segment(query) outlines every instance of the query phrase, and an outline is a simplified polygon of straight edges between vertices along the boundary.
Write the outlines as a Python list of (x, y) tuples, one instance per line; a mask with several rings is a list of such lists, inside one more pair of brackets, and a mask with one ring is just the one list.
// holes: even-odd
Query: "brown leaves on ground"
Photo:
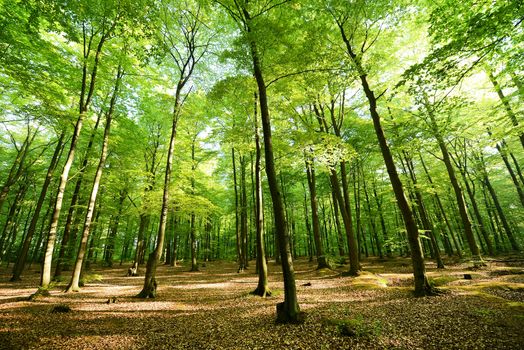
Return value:
[[(49, 296), (40, 296), (32, 301), (28, 300), (38, 282), (37, 270), (27, 271), (22, 282), (7, 282), (10, 276), (4, 267), (0, 272), (0, 348), (5, 349), (386, 349), (519, 349), (524, 343), (524, 277), (521, 263), (509, 265), (501, 261), (488, 263), (487, 267), (471, 272), (466, 264), (449, 266), (446, 270), (438, 270), (428, 262), (428, 274), (432, 282), (447, 293), (434, 297), (415, 298), (412, 294), (412, 279), (408, 260), (399, 258), (388, 261), (371, 259), (363, 262), (364, 272), (360, 277), (342, 277), (340, 273), (348, 268), (316, 270), (316, 264), (301, 260), (295, 262), (298, 295), (301, 308), (306, 314), (305, 322), (298, 325), (279, 325), (274, 323), (276, 304), (283, 301), (282, 280), (279, 266), (270, 263), (270, 286), (274, 297), (264, 299), (248, 294), (258, 285), (253, 266), (241, 274), (236, 273), (236, 264), (231, 262), (210, 262), (199, 272), (188, 272), (188, 266), (158, 267), (158, 298), (145, 300), (134, 297), (142, 288), (143, 276), (124, 277), (128, 268), (100, 268), (87, 273), (95, 277), (78, 293), (62, 293), (65, 284), (56, 285)], [(472, 280), (464, 280), (464, 273), (472, 274)], [(63, 310), (70, 308), (69, 312), (56, 312), (57, 306)]]

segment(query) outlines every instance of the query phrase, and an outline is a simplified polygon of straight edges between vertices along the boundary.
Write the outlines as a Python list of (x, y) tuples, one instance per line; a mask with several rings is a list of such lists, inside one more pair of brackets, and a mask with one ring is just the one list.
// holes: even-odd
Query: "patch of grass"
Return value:
[(273, 293), (270, 295), (274, 297), (283, 295), (284, 291), (281, 289), (275, 289), (271, 291)]
[(448, 284), (459, 279), (460, 278), (458, 278), (454, 276), (438, 276), (440, 277), (431, 278), (429, 281), (432, 286), (436, 287), (440, 287)]
[(490, 317), (494, 314), (494, 311), (490, 309), (484, 308), (475, 308), (471, 310), (472, 314), (476, 315), (476, 316), (489, 318)]
[(59, 276), (55, 276), (53, 279), (53, 281), (58, 283), (66, 281), (66, 277), (61, 275)]
[(361, 289), (365, 290), (370, 289), (384, 288), (388, 287), (388, 280), (380, 276), (367, 272), (363, 272), (360, 276), (353, 278), (355, 279), (351, 282), (351, 286), (356, 289)]
[[(524, 310), (524, 302), (509, 302), (506, 304), (510, 307), (519, 308), (523, 308)], [(520, 316), (524, 318), (524, 315), (518, 315)]]
[(102, 275), (98, 274), (87, 274), (83, 276), (82, 276), (79, 282), (79, 286), (85, 286), (85, 284), (95, 282), (101, 282), (103, 279)]
[(334, 326), (339, 334), (343, 336), (353, 337), (357, 338), (366, 339), (370, 339), (378, 337), (382, 332), (382, 326), (379, 321), (375, 321), (370, 323), (365, 321), (362, 315), (358, 315), (353, 318), (340, 320), (330, 319), (324, 321), (325, 324), (329, 326)]

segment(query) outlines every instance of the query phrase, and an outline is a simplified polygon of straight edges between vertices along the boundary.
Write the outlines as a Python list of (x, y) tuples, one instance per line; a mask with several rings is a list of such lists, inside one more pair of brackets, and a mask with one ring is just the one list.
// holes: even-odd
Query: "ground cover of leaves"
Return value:
[[(28, 269), (21, 282), (9, 283), (9, 271), (4, 265), (0, 270), (0, 349), (520, 349), (524, 348), (524, 259), (489, 260), (485, 268), (471, 270), (468, 263), (448, 264), (446, 270), (437, 270), (432, 262), (427, 262), (428, 277), (445, 293), (432, 297), (415, 298), (412, 294), (412, 280), (410, 260), (401, 258), (388, 260), (368, 259), (362, 262), (364, 272), (357, 278), (342, 276), (348, 266), (339, 266), (331, 270), (315, 270), (315, 263), (301, 258), (295, 262), (298, 296), (301, 309), (305, 314), (305, 322), (297, 325), (275, 324), (275, 305), (283, 300), (282, 279), (279, 266), (270, 261), (270, 287), (275, 295), (264, 299), (248, 294), (256, 287), (257, 279), (253, 262), (245, 272), (237, 274), (235, 262), (207, 262), (200, 272), (188, 272), (188, 267), (183, 263), (176, 267), (162, 266), (158, 269), (158, 298), (144, 300), (133, 297), (141, 290), (143, 276), (125, 277), (127, 266), (116, 266), (112, 268), (95, 267), (87, 273), (88, 282), (79, 293), (63, 293), (65, 282), (56, 284), (50, 294), (29, 302), (28, 297), (35, 292), (39, 277), (37, 268)], [(464, 274), (470, 274), (472, 279), (464, 279)]]

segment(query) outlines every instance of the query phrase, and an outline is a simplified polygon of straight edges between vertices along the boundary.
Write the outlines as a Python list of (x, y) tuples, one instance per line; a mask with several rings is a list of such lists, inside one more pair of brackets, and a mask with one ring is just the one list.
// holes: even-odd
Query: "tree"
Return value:
[(255, 4), (244, 1), (236, 1), (232, 4), (224, 1), (217, 1), (238, 25), (243, 34), (247, 36), (247, 43), (251, 58), (254, 75), (257, 84), (263, 134), (264, 138), (264, 148), (266, 172), (273, 205), (273, 212), (278, 240), (284, 280), (285, 299), (283, 303), (277, 305), (277, 321), (282, 322), (299, 322), (301, 318), (300, 310), (297, 299), (294, 272), (290, 245), (290, 241), (279, 183), (278, 183), (273, 150), (271, 124), (266, 86), (257, 39), (258, 32), (261, 28), (257, 21), (264, 15), (281, 4), (273, 1), (262, 4)]
[(162, 204), (156, 247), (148, 259), (143, 288), (137, 296), (143, 298), (156, 297), (156, 269), (163, 250), (167, 219), (169, 196), (169, 189), (177, 127), (184, 100), (183, 95), (185, 87), (199, 62), (207, 51), (210, 44), (210, 37), (205, 37), (205, 27), (202, 22), (203, 18), (202, 9), (199, 4), (193, 4), (185, 10), (178, 13), (170, 4), (163, 3), (160, 9), (160, 21), (158, 29), (160, 34), (159, 42), (162, 48), (175, 64), (178, 75), (175, 90), (173, 111), (171, 117), (171, 133), (166, 160), (166, 166), (164, 176)]
[[(382, 126), (380, 115), (377, 108), (377, 101), (380, 96), (376, 96), (369, 84), (367, 70), (363, 64), (363, 56), (375, 42), (380, 34), (380, 29), (376, 29), (376, 25), (381, 25), (386, 18), (381, 11), (386, 4), (380, 3), (374, 4), (371, 8), (366, 9), (367, 3), (358, 0), (356, 12), (349, 12), (346, 4), (338, 8), (327, 8), (328, 12), (332, 17), (340, 33), (341, 39), (345, 46), (346, 52), (349, 56), (354, 68), (360, 79), (362, 87), (369, 104), (369, 110), (376, 134), (399, 209), (402, 215), (408, 236), (411, 253), (415, 284), (415, 294), (420, 296), (433, 294), (434, 290), (427, 280), (422, 249), (420, 244), (418, 227), (404, 192), (403, 186), (397, 171), (395, 163)], [(373, 18), (351, 17), (354, 13), (358, 16), (368, 12), (377, 17)], [(365, 27), (349, 27), (353, 20)], [(361, 52), (357, 55), (356, 47), (361, 47)], [(370, 30), (374, 30), (374, 37), (370, 36)]]
[(104, 130), (103, 143), (99, 161), (92, 187), (91, 193), (84, 223), (84, 226), (78, 251), (72, 277), (70, 282), (66, 289), (67, 292), (74, 292), (79, 291), (79, 283), (88, 241), (99, 187), (102, 174), (107, 157), (108, 151), (109, 135), (119, 89), (124, 72), (122, 66), (118, 66), (114, 88), (110, 103), (109, 109), (106, 115), (106, 122)]
[[(51, 280), (51, 267), (59, 217), (61, 211), (64, 194), (70, 170), (74, 160), (76, 148), (84, 120), (87, 115), (96, 87), (96, 81), (101, 55), (104, 45), (111, 37), (125, 9), (116, 4), (111, 4), (115, 7), (96, 4), (100, 6), (85, 7), (81, 9), (70, 9), (86, 11), (76, 14), (72, 11), (68, 12), (71, 16), (65, 24), (65, 28), (70, 36), (77, 39), (79, 34), (82, 41), (82, 73), (81, 88), (78, 107), (78, 117), (76, 121), (66, 160), (61, 173), (51, 224), (47, 239), (45, 255), (40, 284), (40, 288), (47, 288)], [(57, 12), (67, 11), (67, 6), (73, 4), (64, 4), (63, 7), (56, 7)]]

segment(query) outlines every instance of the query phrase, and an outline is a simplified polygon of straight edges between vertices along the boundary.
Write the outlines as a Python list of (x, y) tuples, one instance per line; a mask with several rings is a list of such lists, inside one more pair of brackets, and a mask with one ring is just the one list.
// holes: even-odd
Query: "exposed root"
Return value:
[(254, 295), (262, 297), (262, 298), (271, 297), (272, 293), (270, 289), (258, 286), (254, 291), (250, 292), (251, 295)]

